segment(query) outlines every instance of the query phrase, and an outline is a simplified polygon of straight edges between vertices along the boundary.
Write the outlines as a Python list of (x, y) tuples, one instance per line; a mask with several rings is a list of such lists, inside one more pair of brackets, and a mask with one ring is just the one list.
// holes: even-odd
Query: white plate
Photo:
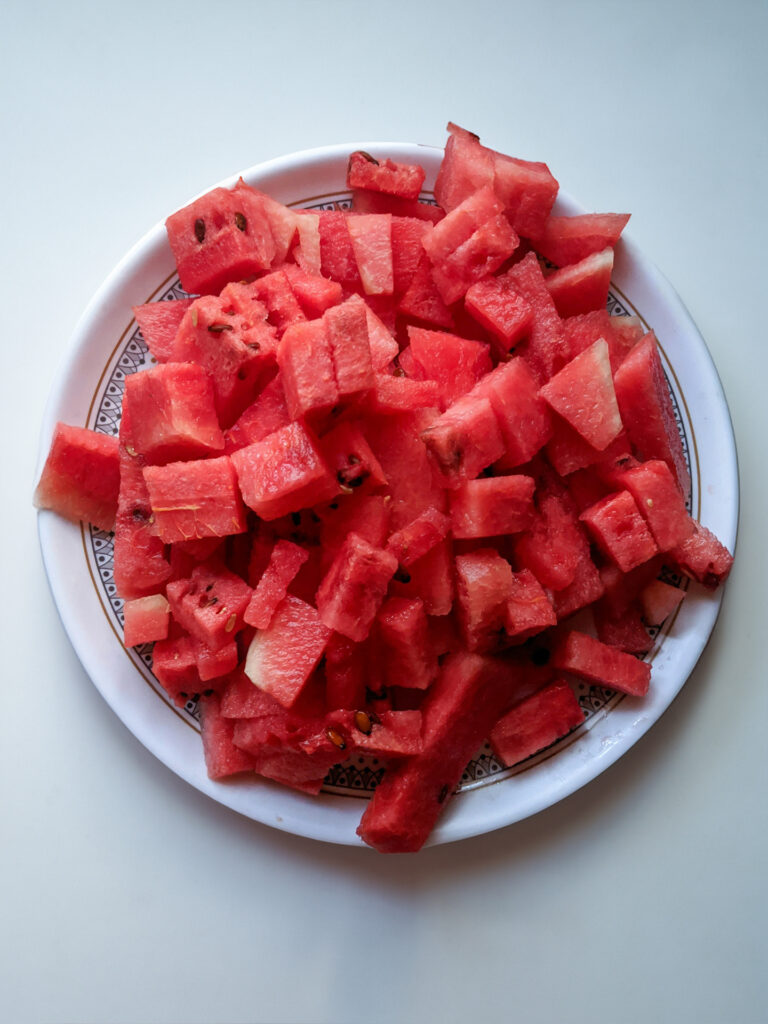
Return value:
[[(355, 832), (371, 780), (371, 767), (351, 765), (332, 776), (332, 785), (316, 799), (259, 779), (215, 783), (206, 776), (194, 706), (180, 710), (170, 705), (149, 670), (150, 652), (125, 651), (121, 642), (121, 605), (111, 580), (111, 537), (44, 512), (39, 514), (40, 541), (50, 585), (64, 625), (83, 666), (109, 704), (135, 736), (169, 768), (214, 799), (257, 821), (300, 835), (331, 842), (360, 845)], [(486, 747), (468, 767), (460, 792), (451, 802), (429, 842), (442, 843), (486, 832), (522, 819), (553, 804), (594, 778), (631, 747), (668, 707), (694, 667), (714, 627), (722, 598), (691, 585), (677, 614), (654, 639), (652, 689), (642, 701), (585, 686), (579, 697), (588, 715), (584, 725), (550, 749), (509, 771), (495, 761)], [(736, 453), (729, 415), (718, 376), (701, 336), (671, 286), (628, 240), (618, 245), (610, 301), (611, 311), (636, 314), (657, 334), (692, 472), (692, 513), (733, 551), (738, 520), (738, 483)], [(124, 376), (144, 366), (146, 352), (131, 313), (131, 306), (181, 294), (163, 225), (157, 225), (130, 251), (96, 294), (76, 330), (67, 359), (48, 403), (41, 439), (40, 468), (57, 420), (116, 433)], [(251, 168), (242, 177), (285, 203), (301, 206), (329, 206), (346, 201), (345, 172), (349, 153), (357, 149), (423, 165), (427, 173), (426, 188), (431, 188), (443, 153), (435, 148), (403, 144), (362, 143), (324, 148), (293, 155)], [(583, 211), (561, 192), (557, 209), (565, 214)]]

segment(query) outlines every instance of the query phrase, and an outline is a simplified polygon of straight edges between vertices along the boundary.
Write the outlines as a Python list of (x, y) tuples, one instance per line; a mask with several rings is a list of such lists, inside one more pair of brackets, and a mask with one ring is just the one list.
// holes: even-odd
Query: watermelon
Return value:
[(628, 214), (588, 214), (573, 216), (550, 216), (547, 221), (541, 234), (532, 238), (538, 252), (559, 267), (575, 264), (594, 254), (615, 246), (629, 218)]
[(152, 356), (160, 363), (170, 361), (175, 336), (185, 313), (194, 300), (188, 297), (184, 299), (153, 302), (133, 307), (132, 311), (142, 335)]
[(189, 540), (194, 538), (221, 537), (244, 532), (247, 528), (244, 508), (238, 487), (234, 466), (227, 455), (216, 458), (171, 463), (161, 466), (146, 466), (143, 471), (153, 520), (149, 530), (166, 543)]
[(604, 339), (598, 339), (590, 348), (575, 357), (540, 389), (539, 395), (594, 448), (603, 452), (620, 433), (622, 424), (612, 378), (608, 346)]
[(117, 513), (120, 483), (119, 444), (116, 437), (59, 422), (56, 426), (49, 451), (34, 496), (34, 504), (40, 509), (52, 509), (60, 515), (73, 521), (84, 520), (107, 532), (114, 530)]
[(589, 255), (578, 262), (557, 270), (546, 279), (546, 285), (559, 314), (564, 317), (582, 314), (595, 310), (604, 310), (607, 301), (614, 260), (613, 249), (607, 248), (600, 252)]
[(424, 169), (418, 165), (399, 164), (389, 159), (379, 161), (363, 151), (358, 151), (350, 155), (347, 171), (347, 183), (350, 188), (361, 188), (396, 196), (406, 199), (418, 199), (425, 177)]
[(522, 701), (497, 722), (490, 734), (489, 741), (496, 756), (506, 765), (513, 766), (552, 744), (580, 725), (584, 720), (584, 714), (570, 686), (561, 680), (550, 684), (541, 690)]
[(316, 597), (317, 606), (321, 619), (326, 626), (357, 642), (366, 638), (379, 608), (384, 599), (389, 581), (397, 569), (396, 559), (386, 551), (374, 547), (358, 534), (351, 532), (343, 544), (321, 584)]
[(123, 606), (124, 624), (124, 633), (123, 642), (126, 647), (132, 647), (164, 639), (168, 636), (170, 613), (170, 607), (167, 599), (162, 593), (125, 601)]
[(557, 669), (571, 673), (587, 680), (630, 695), (640, 697), (646, 694), (650, 681), (650, 665), (578, 631), (571, 631), (565, 635), (553, 654), (552, 663)]
[(491, 477), (468, 481), (451, 493), (450, 508), (452, 531), (455, 538), (474, 538), (491, 537), (518, 533), (530, 527), (535, 512), (533, 501), (535, 482), (533, 478), (522, 475)]

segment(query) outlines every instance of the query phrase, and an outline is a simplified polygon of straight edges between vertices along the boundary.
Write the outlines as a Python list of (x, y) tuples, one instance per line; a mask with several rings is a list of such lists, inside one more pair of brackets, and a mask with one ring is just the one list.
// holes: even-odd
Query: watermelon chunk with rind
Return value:
[(315, 608), (296, 597), (288, 595), (276, 610), (268, 629), (257, 631), (248, 649), (245, 664), (245, 673), (255, 685), (273, 697), (286, 708), (290, 708), (296, 701), (322, 656), (331, 633), (331, 629), (324, 624)]

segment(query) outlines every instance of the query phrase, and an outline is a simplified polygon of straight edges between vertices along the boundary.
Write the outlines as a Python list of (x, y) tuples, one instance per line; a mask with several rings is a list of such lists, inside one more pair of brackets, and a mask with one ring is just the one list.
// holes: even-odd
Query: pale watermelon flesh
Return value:
[(454, 125), (434, 192), (440, 207), (418, 203), (425, 177), (422, 168), (352, 153), (349, 168), (354, 210), (295, 211), (244, 184), (214, 191), (168, 219), (168, 231), (183, 283), (200, 297), (136, 307), (135, 314), (158, 365), (127, 380), (119, 438), (60, 424), (36, 493), (37, 504), (115, 532), (115, 582), (125, 602), (125, 642), (154, 645), (154, 673), (171, 701), (201, 712), (204, 753), (212, 779), (246, 772), (316, 795), (330, 767), (352, 756), (374, 758), (386, 771), (359, 829), (364, 841), (383, 851), (418, 850), (428, 839), (470, 758), (489, 733), (498, 758), (514, 765), (577, 729), (584, 716), (574, 695), (578, 679), (642, 698), (650, 683), (649, 631), (675, 612), (685, 590), (657, 579), (662, 566), (711, 588), (725, 581), (732, 554), (686, 511), (690, 479), (655, 338), (634, 317), (609, 317), (604, 304), (625, 214), (565, 218), (551, 213), (558, 185), (545, 164), (514, 159), (484, 147), (473, 134)]

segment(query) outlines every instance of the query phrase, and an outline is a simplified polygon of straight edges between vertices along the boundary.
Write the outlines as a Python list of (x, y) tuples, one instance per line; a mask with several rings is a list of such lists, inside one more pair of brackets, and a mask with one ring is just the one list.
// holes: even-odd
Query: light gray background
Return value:
[[(0, 119), (3, 462), (3, 723), (0, 732), (0, 1019), (4, 1022), (307, 1022), (463, 1022), (491, 1019), (535, 1022), (759, 1022), (768, 1019), (766, 959), (766, 591), (765, 200), (768, 7), (764, 2), (416, 2), (134, 3), (5, 3), (0, 11)], [(42, 411), (69, 335), (91, 295), (123, 253), (151, 226), (192, 195), (240, 168), (301, 148), (365, 138), (442, 143), (448, 118), (470, 127), (494, 148), (548, 162), (566, 189), (590, 208), (633, 212), (631, 235), (674, 283), (709, 344), (731, 405), (743, 477), (739, 558), (713, 640), (681, 695), (653, 730), (609, 772), (557, 807), (493, 835), (394, 860), (297, 839), (240, 818), (187, 787), (144, 750), (113, 715), (83, 672), (59, 623), (42, 570), (30, 497)]]

